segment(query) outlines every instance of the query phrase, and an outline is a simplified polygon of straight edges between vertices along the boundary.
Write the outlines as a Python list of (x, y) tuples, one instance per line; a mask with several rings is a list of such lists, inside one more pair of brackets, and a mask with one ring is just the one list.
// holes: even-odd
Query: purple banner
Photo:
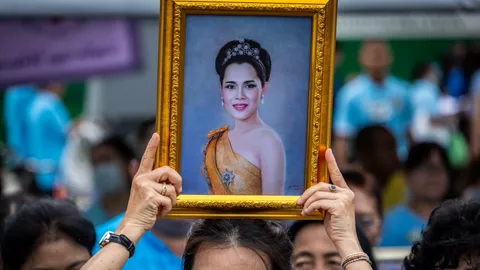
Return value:
[(85, 19), (65, 20), (60, 19), (44, 20), (21, 20), (3, 21), (0, 25), (0, 36), (2, 40), (0, 44), (0, 85), (6, 85), (22, 83), (33, 83), (54, 80), (83, 79), (90, 76), (135, 69), (139, 67), (140, 61), (134, 24), (127, 20), (89, 20)]

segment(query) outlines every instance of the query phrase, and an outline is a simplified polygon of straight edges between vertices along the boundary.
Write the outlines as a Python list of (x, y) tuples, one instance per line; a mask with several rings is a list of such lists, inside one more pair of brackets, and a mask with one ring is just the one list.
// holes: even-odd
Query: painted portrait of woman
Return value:
[(223, 106), (225, 111), (233, 120), (233, 126), (223, 126), (209, 132), (207, 136), (208, 140), (203, 150), (204, 160), (202, 167), (202, 173), (208, 185), (210, 194), (219, 195), (283, 195), (286, 175), (286, 156), (283, 143), (276, 131), (263, 121), (259, 112), (260, 107), (267, 101), (267, 94), (275, 94), (275, 89), (269, 89), (269, 85), (272, 63), (269, 52), (256, 41), (248, 39), (240, 39), (227, 42), (218, 52), (215, 62), (215, 66), (219, 79), (219, 95), (218, 106)]

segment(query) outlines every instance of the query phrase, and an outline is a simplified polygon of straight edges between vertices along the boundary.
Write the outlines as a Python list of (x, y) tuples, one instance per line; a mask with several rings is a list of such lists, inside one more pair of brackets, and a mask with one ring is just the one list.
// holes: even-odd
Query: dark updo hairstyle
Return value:
[(264, 263), (267, 269), (274, 270), (291, 270), (291, 264), (290, 258), (293, 251), (293, 246), (286, 232), (281, 224), (276, 222), (263, 220), (245, 220), (241, 219), (233, 220), (224, 219), (220, 220), (200, 220), (192, 225), (183, 258), (184, 270), (190, 270), (194, 267), (195, 257), (201, 250), (210, 248), (221, 249), (231, 247), (242, 247), (250, 249), (260, 256), (261, 260), (268, 259)]
[(414, 244), (412, 248), (411, 253), (404, 261), (404, 266), (405, 270), (418, 270), (457, 269), (461, 261), (464, 260), (473, 265), (468, 269), (479, 269), (480, 263), (478, 256), (480, 249), (480, 202), (471, 202), (467, 203), (459, 200), (448, 200), (435, 210), (433, 212), (425, 229), (422, 234), (422, 240)]
[(231, 64), (240, 64), (247, 63), (251, 65), (255, 70), (262, 83), (262, 88), (268, 80), (269, 82), (271, 70), (271, 61), (270, 54), (256, 41), (248, 39), (231, 40), (223, 46), (218, 53), (215, 62), (216, 71), (220, 78), (220, 82), (222, 85), (226, 68)]
[(5, 227), (4, 236), (1, 243), (2, 249), (2, 256), (6, 270), (20, 270), (22, 266), (37, 248), (43, 243), (67, 237), (73, 241), (87, 249), (91, 255), (96, 239), (96, 234), (93, 224), (85, 218), (73, 202), (69, 201), (46, 199), (42, 199), (26, 203), (21, 209), (7, 220)]

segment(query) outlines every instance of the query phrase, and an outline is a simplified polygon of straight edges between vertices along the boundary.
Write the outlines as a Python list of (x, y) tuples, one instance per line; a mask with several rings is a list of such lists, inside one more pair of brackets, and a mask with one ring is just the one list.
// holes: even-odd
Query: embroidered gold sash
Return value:
[(243, 157), (233, 151), (228, 136), (228, 125), (217, 130), (211, 131), (208, 136), (209, 141), (203, 151), (205, 156), (202, 168), (202, 172), (206, 180), (209, 185), (210, 193), (216, 195), (262, 195), (261, 174), (261, 170)]

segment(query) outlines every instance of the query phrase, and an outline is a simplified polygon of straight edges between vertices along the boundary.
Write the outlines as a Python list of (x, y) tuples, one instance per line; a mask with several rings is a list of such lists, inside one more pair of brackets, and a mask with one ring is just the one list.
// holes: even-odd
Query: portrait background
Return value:
[(203, 159), (202, 148), (206, 144), (208, 132), (226, 125), (233, 126), (233, 120), (221, 106), (219, 78), (215, 70), (215, 59), (220, 48), (231, 39), (246, 38), (256, 40), (269, 52), (272, 60), (272, 68), (268, 91), (265, 97), (265, 103), (260, 106), (260, 117), (279, 134), (285, 147), (286, 155), (286, 178), (285, 195), (298, 195), (303, 192), (305, 179), (305, 165), (308, 111), (309, 78), (310, 72), (312, 20), (307, 17), (235, 16), (188, 15), (186, 21), (186, 35), (184, 71), (184, 82), (182, 128), (181, 174), (184, 182), (183, 187), (183, 194), (208, 194), (208, 188), (200, 170)]

